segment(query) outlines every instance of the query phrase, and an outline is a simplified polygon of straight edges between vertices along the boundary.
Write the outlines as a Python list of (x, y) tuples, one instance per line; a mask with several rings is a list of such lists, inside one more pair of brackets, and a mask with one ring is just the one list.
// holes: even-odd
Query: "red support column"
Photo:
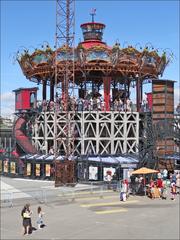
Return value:
[(108, 111), (110, 110), (110, 89), (111, 81), (111, 77), (103, 77), (104, 91), (104, 98), (105, 106), (105, 110)]
[(141, 109), (142, 99), (141, 93), (142, 89), (141, 91), (142, 86), (141, 85), (140, 78), (137, 78), (136, 83), (136, 102), (137, 110), (139, 113)]

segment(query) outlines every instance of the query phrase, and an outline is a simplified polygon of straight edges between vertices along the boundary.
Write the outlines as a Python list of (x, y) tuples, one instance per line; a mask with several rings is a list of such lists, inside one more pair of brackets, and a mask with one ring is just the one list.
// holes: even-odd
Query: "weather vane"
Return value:
[(90, 15), (92, 16), (92, 22), (94, 22), (94, 17), (96, 14), (96, 10), (97, 9), (93, 8), (92, 7)]

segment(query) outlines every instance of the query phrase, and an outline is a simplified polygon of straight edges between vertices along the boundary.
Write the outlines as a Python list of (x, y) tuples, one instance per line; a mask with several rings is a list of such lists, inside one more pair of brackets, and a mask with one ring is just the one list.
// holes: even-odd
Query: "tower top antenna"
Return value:
[(96, 14), (96, 9), (94, 8), (92, 8), (90, 14), (92, 17), (92, 22), (94, 22), (94, 17)]

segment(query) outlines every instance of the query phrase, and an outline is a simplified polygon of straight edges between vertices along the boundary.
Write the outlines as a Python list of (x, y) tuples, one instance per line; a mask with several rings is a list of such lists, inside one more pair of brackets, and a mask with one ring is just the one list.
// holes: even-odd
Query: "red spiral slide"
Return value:
[(33, 145), (32, 144), (28, 137), (26, 136), (24, 132), (25, 132), (26, 126), (26, 121), (23, 117), (19, 117), (16, 121), (15, 123), (14, 130), (14, 134), (16, 139), (16, 143), (20, 146), (23, 151), (28, 154), (33, 154), (37, 153), (37, 151)]

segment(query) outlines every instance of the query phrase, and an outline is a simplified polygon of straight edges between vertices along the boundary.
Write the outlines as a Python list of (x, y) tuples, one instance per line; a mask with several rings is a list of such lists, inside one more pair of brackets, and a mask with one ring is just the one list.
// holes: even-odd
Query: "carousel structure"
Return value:
[[(149, 51), (147, 46), (141, 52), (133, 47), (121, 48), (117, 42), (113, 47), (108, 46), (103, 40), (103, 32), (105, 28), (105, 24), (94, 22), (93, 18), (91, 22), (82, 24), (81, 27), (83, 33), (84, 41), (79, 43), (77, 47), (73, 48), (65, 44), (53, 52), (49, 46), (44, 50), (36, 50), (32, 53), (26, 52), (18, 57), (19, 63), (26, 78), (39, 84), (42, 84), (42, 99), (45, 101), (49, 100), (51, 112), (47, 110), (39, 113), (34, 123), (33, 143), (37, 150), (45, 149), (46, 153), (49, 151), (50, 147), (55, 145), (55, 141), (61, 154), (65, 152), (66, 144), (65, 139), (69, 133), (70, 143), (74, 142), (73, 154), (88, 154), (89, 149), (95, 154), (102, 154), (133, 153), (137, 151), (136, 146), (138, 144), (139, 134), (138, 130), (139, 126), (139, 113), (141, 109), (142, 97), (142, 89), (143, 83), (149, 79), (157, 79), (163, 72), (168, 62), (164, 53), (161, 57), (155, 50)], [(131, 98), (129, 89), (133, 85), (136, 92), (136, 108), (129, 110), (128, 101)], [(66, 119), (67, 115), (66, 111), (68, 111), (68, 116), (71, 132), (67, 133), (67, 128)], [(57, 62), (57, 84), (55, 77), (56, 68), (55, 61)], [(57, 125), (54, 124), (55, 118), (55, 112), (57, 112)], [(48, 85), (50, 98), (46, 98)], [(68, 74), (68, 84), (63, 80)], [(55, 128), (57, 128), (57, 138), (55, 139)], [(59, 92), (55, 91), (55, 84)]]
[[(155, 122), (160, 121), (164, 119), (163, 113), (169, 118), (173, 118), (173, 92), (174, 82), (167, 80), (160, 80), (159, 77), (163, 75), (164, 70), (170, 61), (170, 57), (165, 50), (160, 54), (158, 49), (153, 48), (151, 44), (146, 44), (144, 48), (130, 45), (122, 46), (118, 41), (112, 47), (102, 40), (106, 25), (95, 21), (95, 9), (91, 14), (92, 18), (90, 22), (81, 24), (83, 39), (76, 47), (74, 43), (74, 0), (56, 0), (56, 44), (55, 49), (51, 48), (48, 43), (43, 44), (41, 49), (34, 49), (33, 53), (26, 49), (17, 52), (17, 59), (23, 73), (28, 80), (42, 86), (42, 99), (37, 100), (38, 87), (28, 88), (21, 88), (14, 90), (16, 97), (16, 112), (17, 118), (14, 127), (14, 135), (16, 139), (17, 147), (22, 154), (36, 154), (43, 155), (52, 154), (55, 159), (61, 156), (66, 159), (71, 159), (82, 156), (98, 156), (102, 157), (108, 155), (116, 156), (126, 154), (132, 155), (138, 153), (141, 139), (142, 129), (144, 118), (143, 113), (147, 111), (151, 120)], [(143, 102), (143, 86), (146, 82), (151, 83), (156, 92), (152, 92), (146, 103)], [(164, 86), (168, 84), (169, 104), (161, 99), (165, 98)], [(136, 103), (131, 100), (133, 93), (136, 97)], [(168, 110), (162, 109), (165, 105), (168, 106)], [(159, 97), (160, 92), (164, 95)]]

